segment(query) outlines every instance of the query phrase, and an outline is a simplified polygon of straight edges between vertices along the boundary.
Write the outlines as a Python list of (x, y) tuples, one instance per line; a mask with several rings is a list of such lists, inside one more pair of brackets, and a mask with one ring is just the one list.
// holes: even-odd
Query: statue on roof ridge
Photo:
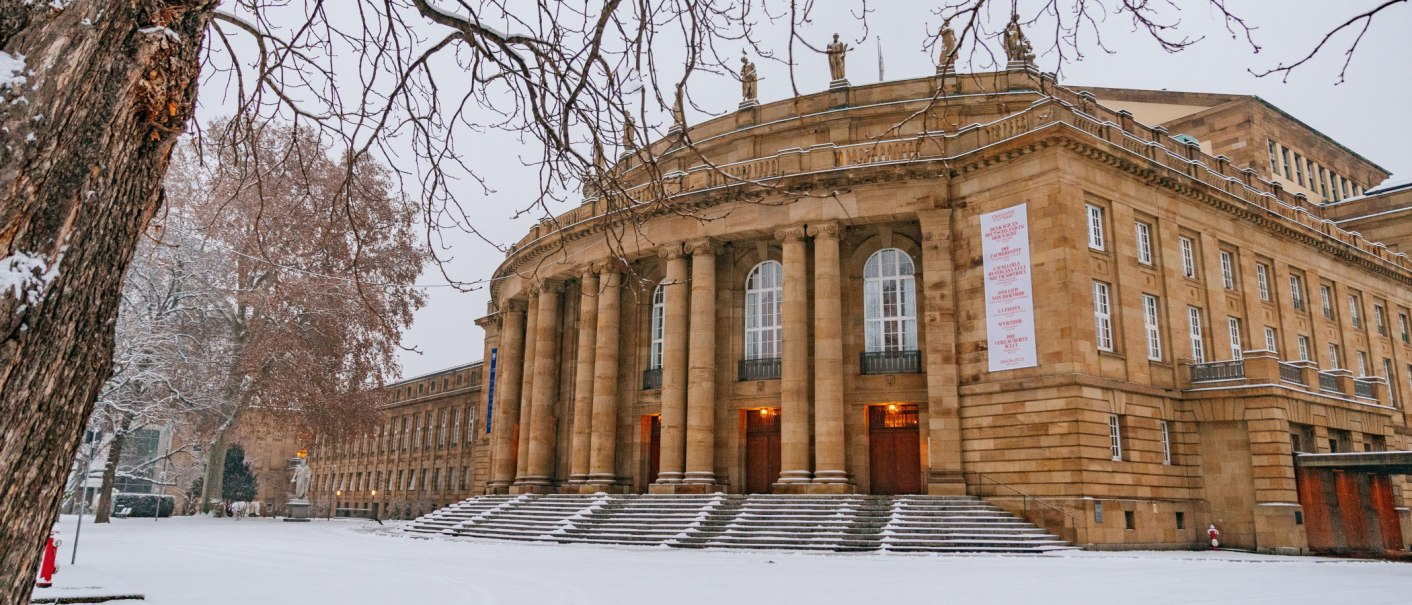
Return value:
[(755, 64), (749, 60), (743, 49), (741, 60), (742, 64), (741, 73), (742, 95), (742, 105), (753, 105), (758, 101), (757, 78), (757, 69)]
[(836, 82), (846, 82), (845, 69), (845, 59), (846, 53), (849, 49), (847, 43), (842, 43), (839, 39), (839, 34), (835, 33), (833, 36), (833, 41), (824, 48), (826, 52), (830, 69), (831, 81)]
[(1019, 23), (1019, 16), (1016, 12), (1012, 16), (1003, 33), (1003, 41), (1008, 60), (1012, 63), (1032, 63), (1035, 57), (1030, 43), (1024, 34)]

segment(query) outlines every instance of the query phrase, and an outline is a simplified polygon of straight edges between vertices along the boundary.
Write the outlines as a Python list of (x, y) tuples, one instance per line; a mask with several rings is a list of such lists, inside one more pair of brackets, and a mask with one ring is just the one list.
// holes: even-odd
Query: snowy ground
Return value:
[(405, 537), (366, 521), (343, 520), (289, 523), (265, 519), (118, 519), (106, 526), (84, 522), (77, 566), (68, 566), (75, 517), (63, 518), (60, 572), (52, 589), (37, 589), (36, 597), (100, 588), (117, 593), (143, 593), (152, 604), (250, 604), (529, 603), (695, 604), (780, 603), (877, 603), (896, 598), (923, 603), (1264, 603), (1375, 604), (1412, 603), (1412, 565), (1397, 563), (1265, 556), (1231, 552), (1107, 553), (1082, 552), (1036, 557), (898, 555), (834, 555), (533, 544)]

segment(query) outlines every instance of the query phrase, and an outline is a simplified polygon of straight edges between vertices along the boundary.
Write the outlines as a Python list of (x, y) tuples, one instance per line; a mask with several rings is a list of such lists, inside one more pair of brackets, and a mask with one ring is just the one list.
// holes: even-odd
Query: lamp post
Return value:
[[(337, 498), (341, 498), (342, 494), (342, 489), (337, 489), (339, 490), (336, 490), (335, 494)], [(330, 514), (332, 513), (333, 509), (337, 502), (332, 502), (330, 508)]]
[(374, 487), (370, 492), (372, 499), (371, 508), (372, 506), (373, 520), (376, 521), (380, 525), (382, 525), (379, 517), (377, 497), (377, 491)]

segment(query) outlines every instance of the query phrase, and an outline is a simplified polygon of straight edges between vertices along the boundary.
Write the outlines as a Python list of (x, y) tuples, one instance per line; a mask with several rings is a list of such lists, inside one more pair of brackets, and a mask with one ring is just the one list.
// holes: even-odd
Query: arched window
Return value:
[(655, 288), (652, 298), (651, 317), (651, 332), (649, 365), (648, 369), (657, 369), (662, 367), (663, 357), (665, 307), (665, 292), (664, 285), (660, 284)]
[(782, 264), (775, 261), (765, 261), (755, 266), (747, 277), (745, 304), (745, 359), (770, 359), (780, 357), (781, 323)]
[(865, 279), (864, 287), (866, 352), (917, 351), (916, 297), (913, 260), (904, 252), (893, 247), (875, 252), (867, 261), (864, 272)]

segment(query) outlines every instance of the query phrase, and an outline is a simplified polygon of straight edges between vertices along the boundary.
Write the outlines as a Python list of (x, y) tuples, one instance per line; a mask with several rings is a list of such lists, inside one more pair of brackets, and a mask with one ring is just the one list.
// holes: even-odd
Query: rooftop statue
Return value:
[(742, 98), (743, 104), (753, 104), (758, 100), (757, 81), (757, 70), (755, 64), (750, 61), (742, 50), (742, 67), (741, 72)]
[(1004, 30), (1003, 34), (1004, 46), (1008, 60), (1013, 63), (1032, 63), (1035, 57), (1030, 43), (1025, 36), (1019, 24), (1019, 14), (1012, 14), (1012, 18)]
[(940, 30), (939, 35), (942, 44), (939, 65), (939, 71), (943, 72), (950, 71), (954, 66), (957, 49), (957, 44), (954, 31), (950, 26), (950, 17), (944, 21)]
[(631, 115), (625, 114), (623, 125), (623, 146), (626, 151), (636, 151), (636, 141), (635, 122)]
[(832, 42), (826, 46), (826, 52), (828, 59), (831, 77), (831, 81), (838, 82), (846, 81), (845, 70), (845, 55), (849, 49), (847, 44), (840, 42), (839, 35), (835, 32)]

